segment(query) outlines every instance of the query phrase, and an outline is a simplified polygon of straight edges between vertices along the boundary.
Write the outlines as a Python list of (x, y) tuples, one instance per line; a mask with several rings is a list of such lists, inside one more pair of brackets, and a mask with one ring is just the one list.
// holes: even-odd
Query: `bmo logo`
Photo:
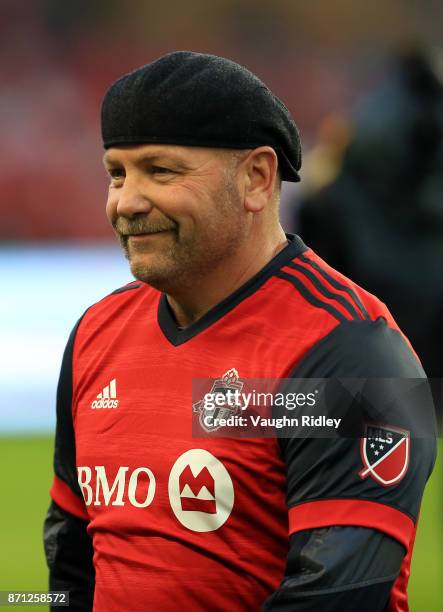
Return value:
[[(170, 504), (176, 518), (184, 527), (197, 532), (207, 532), (216, 530), (223, 525), (231, 514), (234, 502), (234, 490), (231, 478), (223, 463), (205, 449), (192, 449), (181, 455), (174, 464), (169, 475), (168, 490)], [(129, 473), (129, 467), (123, 466), (119, 467), (114, 479), (109, 482), (105, 466), (78, 466), (78, 482), (87, 506), (124, 506), (128, 504), (138, 508), (146, 508), (153, 503), (157, 485), (154, 473), (147, 467), (139, 467)]]
[(186, 452), (177, 459), (170, 472), (168, 488), (170, 503), (173, 511), (180, 523), (190, 530), (198, 532), (207, 532), (216, 530), (224, 524), (230, 515), (234, 504), (234, 490), (231, 478), (223, 463), (205, 449), (193, 449)]

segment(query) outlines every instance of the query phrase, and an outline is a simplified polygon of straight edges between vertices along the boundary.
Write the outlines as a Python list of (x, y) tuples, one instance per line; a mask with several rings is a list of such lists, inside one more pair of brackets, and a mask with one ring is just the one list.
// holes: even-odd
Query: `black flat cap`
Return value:
[(282, 180), (296, 182), (300, 180), (298, 173), (301, 165), (301, 149), (299, 133), (294, 121), (285, 105), (249, 70), (227, 59), (212, 55), (183, 51), (168, 54), (120, 78), (107, 90), (102, 107), (102, 136), (105, 149), (120, 145), (139, 144), (171, 144), (220, 148), (247, 149), (267, 145), (273, 147), (278, 157)]

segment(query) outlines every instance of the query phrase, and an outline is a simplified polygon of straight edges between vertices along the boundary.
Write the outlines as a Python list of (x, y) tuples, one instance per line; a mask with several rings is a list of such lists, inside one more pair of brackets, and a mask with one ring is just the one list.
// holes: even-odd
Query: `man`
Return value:
[(239, 437), (192, 438), (192, 424), (199, 415), (192, 408), (192, 378), (206, 378), (234, 385), (251, 378), (424, 377), (421, 366), (384, 305), (322, 262), (297, 236), (285, 236), (277, 218), (280, 180), (298, 181), (301, 158), (298, 132), (288, 110), (254, 75), (231, 61), (208, 55), (177, 51), (120, 78), (106, 94), (101, 115), (106, 167), (110, 177), (107, 213), (137, 279), (90, 307), (75, 327), (65, 351), (58, 390), (53, 499), (44, 528), (51, 589), (70, 590), (71, 609), (105, 611), (188, 610), (199, 611), (404, 610), (411, 550), (422, 492), (434, 460), (434, 445), (407, 437), (401, 410), (394, 423), (380, 425), (387, 440), (398, 434), (406, 462), (389, 479), (362, 462), (358, 439)]

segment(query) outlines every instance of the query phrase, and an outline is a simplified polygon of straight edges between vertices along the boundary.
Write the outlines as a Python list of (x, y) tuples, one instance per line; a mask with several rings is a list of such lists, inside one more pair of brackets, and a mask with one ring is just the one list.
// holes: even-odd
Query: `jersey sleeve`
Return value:
[[(377, 529), (400, 541), (407, 550), (413, 535), (424, 487), (435, 461), (435, 437), (420, 437), (410, 433), (406, 471), (398, 481), (391, 484), (380, 482), (371, 471), (366, 470), (362, 458), (362, 445), (366, 440), (354, 437), (328, 438), (288, 438), (280, 440), (287, 471), (287, 496), (291, 534), (309, 528), (333, 525), (353, 525)], [(415, 415), (420, 416), (420, 422), (433, 420), (434, 413), (431, 393), (427, 396), (421, 394), (420, 399), (425, 405), (415, 406), (416, 394), (399, 393), (397, 402), (391, 386), (397, 379), (425, 379), (425, 374), (418, 360), (399, 331), (388, 327), (385, 320), (381, 318), (375, 321), (349, 322), (341, 325), (309, 352), (291, 375), (296, 378), (359, 378), (374, 382), (377, 388), (374, 398), (383, 398), (383, 388), (392, 399), (389, 406), (376, 410), (380, 426), (392, 430), (406, 431), (414, 428)]]
[[(392, 605), (392, 600), (405, 598), (410, 558), (422, 494), (435, 460), (435, 438), (431, 436), (410, 436), (406, 472), (391, 484), (384, 484), (365, 468), (361, 453), (363, 440), (355, 437), (314, 438), (287, 437), (279, 440), (287, 474), (287, 498), (291, 544), (284, 579), (280, 587), (265, 604), (264, 610), (275, 611), (318, 610), (333, 611), (352, 609), (375, 611), (405, 609)], [(425, 377), (422, 367), (401, 333), (389, 327), (383, 317), (374, 321), (346, 322), (336, 328), (310, 351), (291, 374), (293, 378), (336, 379), (340, 378), (365, 379), (370, 383), (377, 379), (378, 397), (383, 397), (383, 385), (390, 387), (386, 391), (392, 395), (392, 381), (398, 379), (421, 379)], [(417, 400), (414, 394), (403, 394), (397, 405), (390, 404), (389, 416), (382, 410), (378, 411), (379, 417), (388, 419), (387, 427), (402, 430), (410, 415), (425, 412), (433, 420), (432, 396), (426, 405), (406, 405)]]
[(375, 530), (360, 527), (332, 526), (324, 528), (300, 531), (291, 536), (290, 547), (284, 579), (279, 589), (266, 600), (263, 607), (264, 612), (305, 612), (310, 611), (337, 612), (358, 610), (360, 612), (387, 612), (392, 589), (398, 576), (404, 554), (403, 546), (384, 534)]
[(87, 532), (88, 516), (77, 480), (75, 441), (72, 413), (72, 405), (73, 385), (72, 381), (73, 349), (76, 334), (79, 323), (78, 322), (70, 336), (64, 353), (57, 391), (57, 419), (54, 458), (54, 478), (50, 493), (52, 500), (44, 524), (44, 548), (49, 571), (49, 590), (65, 590), (70, 592), (70, 609), (76, 612), (86, 612), (92, 608), (95, 578), (93, 563), (93, 551), (92, 542)]
[(88, 520), (88, 516), (77, 478), (75, 439), (72, 412), (73, 382), (73, 351), (75, 338), (81, 319), (76, 325), (70, 335), (64, 352), (57, 390), (56, 417), (57, 415), (54, 457), (54, 478), (50, 493), (52, 498), (57, 504), (61, 508), (80, 519)]

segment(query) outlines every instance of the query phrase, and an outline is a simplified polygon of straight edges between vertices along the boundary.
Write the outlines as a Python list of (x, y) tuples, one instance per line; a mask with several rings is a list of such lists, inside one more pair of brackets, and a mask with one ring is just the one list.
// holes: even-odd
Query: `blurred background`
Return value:
[[(171, 0), (167, 3), (106, 0), (34, 0), (27, 2), (0, 0), (0, 118), (3, 136), (0, 142), (0, 269), (2, 284), (0, 307), (0, 471), (3, 494), (0, 509), (0, 589), (46, 589), (46, 572), (41, 541), (42, 520), (49, 502), (55, 391), (61, 357), (69, 331), (87, 306), (132, 278), (105, 219), (104, 208), (107, 181), (101, 162), (99, 111), (104, 90), (120, 75), (167, 52), (181, 48), (224, 55), (250, 68), (287, 104), (301, 130), (304, 153), (301, 185), (283, 184), (282, 217), (286, 231), (296, 231), (331, 264), (385, 301), (416, 349), (429, 375), (436, 379), (434, 392), (438, 401), (441, 394), (443, 330), (443, 121), (442, 106), (443, 42), (441, 36), (443, 4), (436, 0), (317, 1), (307, 0)], [(439, 459), (425, 494), (410, 581), (411, 611), (442, 610), (443, 547), (441, 465)]]

